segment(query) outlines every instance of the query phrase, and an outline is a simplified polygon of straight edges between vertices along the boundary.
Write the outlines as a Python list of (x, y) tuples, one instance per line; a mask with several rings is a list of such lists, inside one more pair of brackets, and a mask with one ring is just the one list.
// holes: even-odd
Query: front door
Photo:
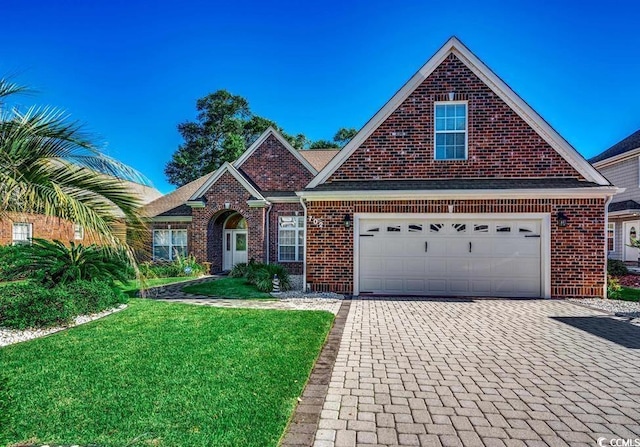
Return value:
[(224, 243), (223, 270), (230, 270), (238, 263), (247, 263), (247, 230), (225, 230), (224, 235)]
[(639, 255), (639, 249), (629, 246), (632, 239), (638, 239), (640, 236), (640, 222), (636, 221), (631, 221), (627, 222), (624, 222), (623, 229), (624, 254), (624, 261), (638, 261)]

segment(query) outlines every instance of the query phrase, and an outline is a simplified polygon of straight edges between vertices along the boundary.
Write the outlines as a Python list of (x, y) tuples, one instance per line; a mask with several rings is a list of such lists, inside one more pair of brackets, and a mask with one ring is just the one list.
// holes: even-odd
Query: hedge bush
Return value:
[(98, 312), (115, 306), (126, 301), (127, 297), (120, 291), (114, 288), (108, 283), (100, 281), (78, 281), (74, 283), (48, 288), (34, 281), (25, 281), (0, 286), (0, 326), (17, 329), (36, 328), (43, 328), (69, 324), (78, 315)]
[(0, 281), (10, 281), (27, 278), (25, 268), (29, 263), (25, 252), (31, 248), (29, 246), (21, 245), (9, 245), (5, 246), (0, 246)]
[(622, 276), (628, 274), (628, 269), (623, 261), (611, 259), (607, 259), (607, 274), (614, 276)]

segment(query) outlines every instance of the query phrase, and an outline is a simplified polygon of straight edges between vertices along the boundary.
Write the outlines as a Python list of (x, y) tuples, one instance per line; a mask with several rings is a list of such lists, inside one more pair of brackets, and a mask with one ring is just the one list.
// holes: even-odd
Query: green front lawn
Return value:
[(626, 301), (636, 301), (634, 302), (640, 301), (640, 289), (631, 288), (627, 287), (622, 287), (620, 292), (620, 296), (618, 299)]
[(100, 320), (44, 338), (0, 349), (0, 446), (27, 441), (36, 444), (122, 446), (276, 446), (281, 436), (333, 320), (333, 316), (325, 312), (228, 309), (133, 299), (129, 308)]
[(227, 277), (208, 282), (187, 286), (182, 289), (185, 292), (193, 294), (236, 299), (274, 299), (269, 293), (261, 292), (254, 286), (247, 283), (245, 278), (235, 278)]
[[(165, 278), (156, 278), (146, 279), (144, 285), (146, 288), (158, 286), (196, 279), (192, 277), (169, 277)], [(131, 280), (124, 284), (120, 283), (119, 284), (120, 289), (127, 295), (131, 297), (135, 297), (137, 293), (141, 288), (141, 283), (137, 280)]]

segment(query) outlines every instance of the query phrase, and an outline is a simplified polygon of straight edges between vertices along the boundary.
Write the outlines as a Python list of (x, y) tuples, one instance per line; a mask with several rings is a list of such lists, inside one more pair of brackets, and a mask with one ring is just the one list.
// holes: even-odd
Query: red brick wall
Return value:
[(13, 223), (32, 223), (32, 237), (51, 240), (59, 240), (65, 243), (72, 241), (76, 243), (81, 243), (85, 245), (98, 242), (97, 238), (93, 237), (89, 231), (85, 230), (84, 238), (81, 240), (74, 240), (74, 227), (73, 223), (59, 218), (49, 216), (33, 214), (12, 214), (0, 220), (0, 245), (8, 245), (13, 243)]
[[(580, 177), (579, 173), (553, 149), (454, 55), (450, 55), (350, 157), (328, 180), (371, 179), (468, 178), (497, 177)], [(434, 101), (446, 100), (447, 92), (456, 92), (456, 100), (468, 100), (468, 160), (434, 161)]]
[(575, 297), (602, 296), (606, 263), (604, 248), (604, 199), (511, 199), (507, 200), (406, 201), (402, 202), (368, 201), (364, 202), (345, 201), (341, 202), (311, 202), (307, 203), (308, 215), (322, 219), (323, 227), (308, 224), (307, 255), (307, 279), (313, 290), (322, 291), (329, 290), (348, 294), (353, 292), (353, 228), (346, 229), (343, 224), (344, 215), (358, 212), (392, 213), (448, 213), (448, 205), (455, 205), (454, 213), (505, 213), (508, 219), (510, 213), (551, 213), (553, 217), (559, 209), (569, 217), (568, 226), (560, 228), (552, 218), (551, 231), (551, 293), (553, 297)]
[(263, 191), (294, 191), (302, 189), (312, 180), (313, 176), (294, 155), (293, 155), (271, 134), (239, 168), (244, 173)]
[[(219, 215), (227, 211), (224, 206), (225, 201), (231, 203), (230, 209), (239, 212), (247, 220), (248, 236), (248, 260), (254, 259), (261, 262), (264, 260), (264, 216), (265, 212), (264, 208), (249, 208), (246, 202), (252, 198), (250, 193), (230, 174), (226, 172), (218, 180), (205, 194), (206, 204), (205, 208), (194, 208), (192, 214), (191, 251), (199, 262), (217, 262), (216, 259), (210, 259), (210, 255), (215, 248), (214, 242), (209, 240), (217, 236), (214, 231), (208, 230), (215, 227), (215, 222), (211, 223), (212, 218), (216, 219)], [(214, 265), (211, 270), (216, 270)]]
[(304, 216), (304, 210), (299, 203), (280, 203), (273, 205), (269, 218), (270, 229), (269, 246), (269, 259), (270, 263), (278, 263), (284, 266), (288, 270), (290, 274), (299, 275), (303, 274), (303, 262), (279, 262), (278, 257), (278, 216), (294, 216), (297, 212), (299, 216)]

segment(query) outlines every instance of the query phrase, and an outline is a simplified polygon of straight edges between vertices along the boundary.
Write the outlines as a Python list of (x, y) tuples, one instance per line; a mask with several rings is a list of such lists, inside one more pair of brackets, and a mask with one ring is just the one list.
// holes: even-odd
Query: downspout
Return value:
[(270, 204), (267, 210), (266, 217), (266, 221), (265, 225), (266, 229), (266, 238), (265, 263), (268, 264), (270, 263), (270, 213), (272, 209), (273, 205), (271, 204)]
[(603, 295), (606, 300), (608, 297), (608, 275), (607, 271), (608, 251), (608, 229), (609, 217), (608, 208), (613, 199), (613, 195), (610, 195), (605, 202), (605, 220), (604, 231), (605, 239), (604, 237), (605, 245), (604, 243), (605, 259), (604, 284), (604, 291)]
[(306, 279), (307, 267), (307, 239), (308, 235), (307, 228), (307, 209), (306, 205), (302, 196), (299, 196), (300, 203), (303, 208), (304, 212), (304, 216), (305, 228), (303, 246), (304, 251), (303, 268), (303, 293), (307, 292), (307, 283)]

